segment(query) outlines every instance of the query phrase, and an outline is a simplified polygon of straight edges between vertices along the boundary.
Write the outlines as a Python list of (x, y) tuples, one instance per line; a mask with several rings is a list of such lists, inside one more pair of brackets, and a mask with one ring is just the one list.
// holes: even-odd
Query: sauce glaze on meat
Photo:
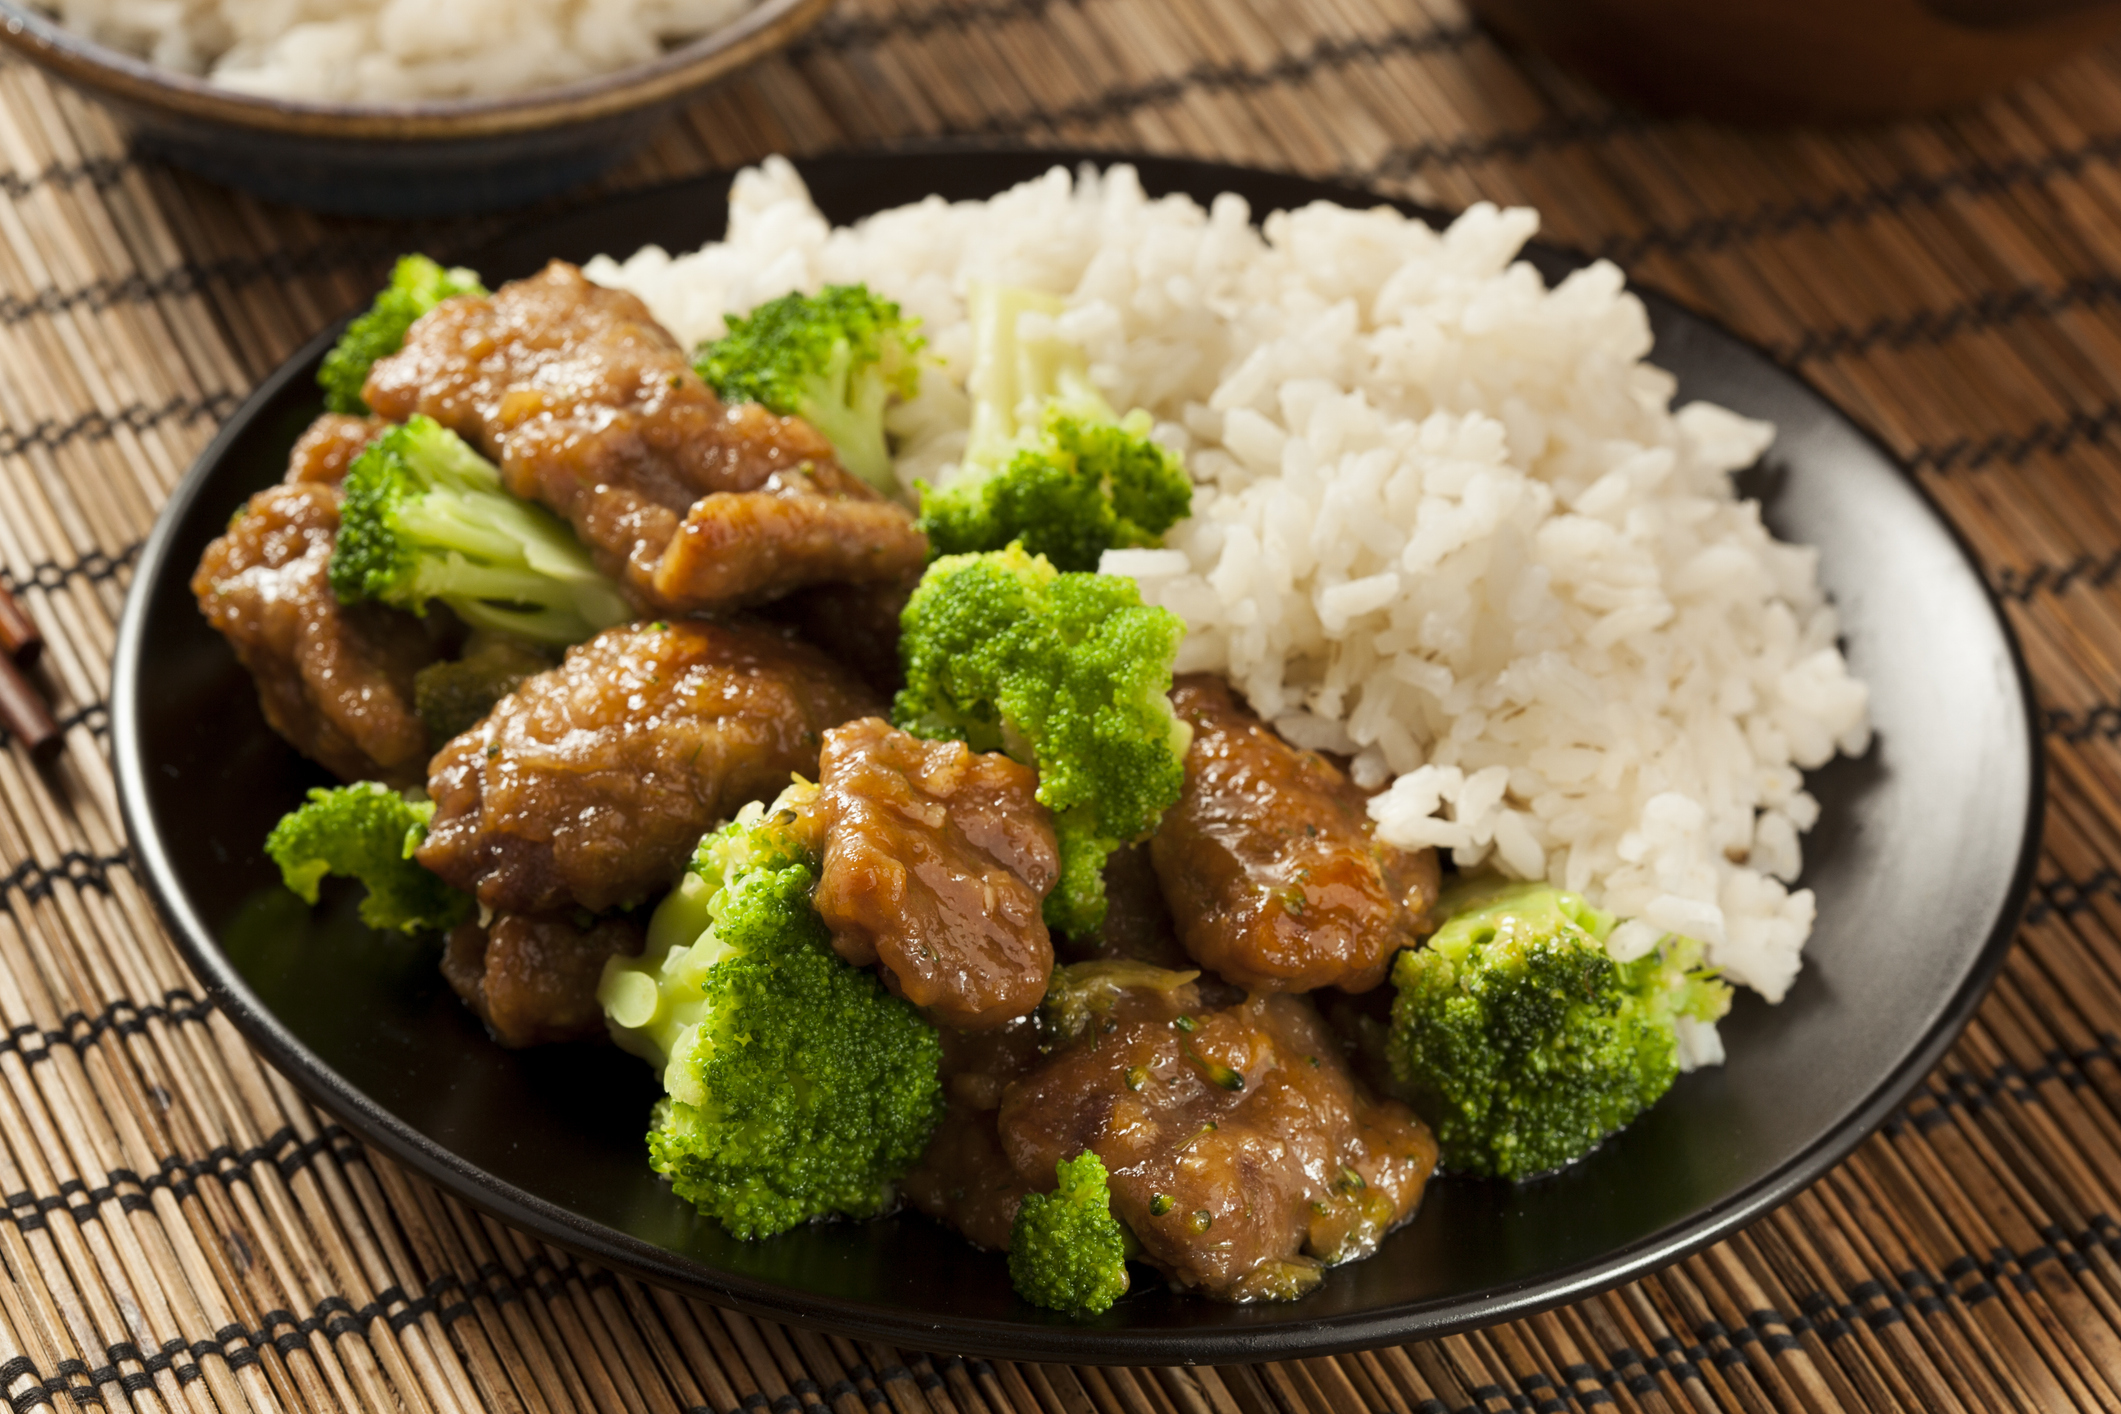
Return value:
[(1021, 1194), (1053, 1187), (1055, 1163), (1093, 1149), (1109, 1171), (1112, 1211), (1140, 1238), (1146, 1257), (1181, 1284), (1226, 1301), (1294, 1298), (1318, 1283), (1324, 1267), (1363, 1256), (1416, 1210), (1437, 1158), (1433, 1137), (1403, 1105), (1370, 1096), (1349, 1073), (1339, 1045), (1306, 1001), (1286, 995), (1257, 996), (1218, 1007), (1189, 974), (1162, 972), (1129, 961), (1071, 966), (1056, 983), (1070, 1004), (1048, 1008), (1044, 1041), (1075, 1033), (1048, 1056), (1040, 1052), (1041, 1029), (1022, 1025), (976, 1036), (946, 1034), (944, 1072), (951, 1109), (921, 1162), (901, 1185), (910, 1203), (985, 1246), (1003, 1246)]
[(761, 616), (794, 629), (801, 638), (853, 670), (887, 699), (905, 686), (899, 651), (902, 614), (920, 577), (916, 574), (885, 584), (823, 584), (799, 590), (760, 609)]
[(840, 468), (829, 442), (802, 420), (778, 416), (758, 404), (724, 405), (693, 370), (685, 353), (633, 294), (597, 286), (572, 265), (555, 260), (537, 277), (508, 284), (491, 297), (457, 297), (416, 321), (400, 351), (375, 363), (363, 393), (372, 409), (395, 422), (424, 412), (495, 459), (511, 492), (543, 503), (570, 521), (607, 572), (621, 578), (646, 603), (677, 612), (759, 603), (811, 583), (888, 582), (920, 569), (928, 547), (909, 514)]
[(291, 450), (289, 468), (284, 478), (288, 483), (317, 482), (338, 485), (343, 482), (354, 460), (388, 426), (381, 419), (328, 412), (321, 415), (304, 431)]
[(819, 770), (825, 841), (815, 904), (843, 958), (859, 966), (880, 962), (891, 989), (944, 1025), (975, 1029), (995, 1026), (1035, 1010), (1045, 993), (1054, 954), (1040, 908), (1059, 873), (1058, 848), (1049, 814), (1036, 798), (1037, 772), (999, 753), (975, 753), (962, 742), (922, 740), (873, 717), (826, 732)]
[(437, 810), (417, 859), (497, 912), (536, 913), (578, 907), (595, 911), (644, 899), (674, 884), (700, 837), (753, 799), (770, 798), (797, 772), (815, 777), (823, 732), (878, 710), (867, 687), (809, 647), (756, 622), (675, 621), (618, 626), (570, 650), (560, 667), (526, 680), (477, 727), (451, 741), (431, 762), (429, 788)]
[(1324, 1267), (1366, 1255), (1416, 1208), (1437, 1157), (1433, 1137), (1403, 1106), (1359, 1092), (1335, 1042), (1306, 1001), (1286, 995), (1256, 996), (1224, 1010), (1207, 1011), (1192, 987), (1126, 987), (1081, 1038), (1010, 1089), (997, 1116), (1001, 1146), (1019, 1176), (1048, 1187), (1057, 1161), (1095, 1150), (1110, 1173), (1112, 1211), (1139, 1237), (1148, 1257), (1178, 1282), (1223, 1300), (1290, 1299), (1317, 1284)]
[(1291, 746), (1235, 701), (1228, 686), (1217, 677), (1181, 676), (1171, 696), (1175, 711), (1195, 729), (1185, 764), (1184, 790), (1151, 839), (1150, 852), (1185, 949), (1196, 961), (1233, 983), (1255, 991), (1300, 992), (1333, 985), (1357, 993), (1381, 984), (1393, 954), (1428, 929), (1426, 914), (1438, 894), (1439, 870), (1433, 851), (1406, 852), (1375, 841), (1363, 794), (1329, 760)]
[(263, 714), (276, 733), (345, 780), (379, 779), (399, 786), (419, 781), (429, 747), (428, 732), (414, 711), (413, 675), (441, 655), (428, 623), (383, 605), (340, 606), (329, 585), (328, 568), (339, 525), (340, 483), (352, 458), (377, 430), (368, 420), (326, 414), (296, 442), (285, 481), (256, 494), (203, 555), (190, 586), (208, 622), (226, 638), (255, 681)]

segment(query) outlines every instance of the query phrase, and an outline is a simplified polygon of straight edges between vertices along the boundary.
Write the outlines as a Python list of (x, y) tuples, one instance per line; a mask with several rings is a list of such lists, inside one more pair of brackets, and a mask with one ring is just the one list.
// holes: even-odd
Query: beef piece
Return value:
[(1441, 867), (1437, 851), (1433, 848), (1406, 850), (1376, 839), (1371, 842), (1378, 858), (1387, 894), (1400, 901), (1412, 932), (1424, 938), (1437, 929), (1440, 920), (1432, 914), (1441, 893)]
[(1127, 985), (1124, 975), (1107, 1011), (1090, 1016), (1079, 1038), (1009, 1088), (997, 1117), (1000, 1145), (1020, 1179), (1050, 1189), (1056, 1163), (1091, 1148), (1109, 1170), (1113, 1212), (1140, 1238), (1147, 1257), (1180, 1284), (1228, 1301), (1293, 1298), (1317, 1283), (1322, 1267), (1367, 1255), (1390, 1229), (1412, 1216), (1434, 1166), (1437, 1148), (1428, 1132), (1403, 1105), (1370, 1097), (1352, 1080), (1337, 1045), (1306, 1001), (1285, 995), (1262, 995), (1221, 1011), (1205, 1011), (1193, 987)]
[(571, 522), (607, 572), (621, 578), (645, 603), (680, 612), (763, 602), (805, 585), (839, 581), (888, 582), (919, 570), (927, 545), (906, 509), (886, 501), (839, 466), (829, 442), (800, 419), (781, 417), (754, 403), (726, 407), (694, 372), (684, 352), (633, 294), (597, 286), (573, 266), (556, 260), (536, 277), (508, 284), (492, 296), (447, 300), (412, 326), (402, 350), (374, 364), (363, 393), (371, 408), (394, 421), (425, 412), (497, 461), (510, 491), (550, 507)]
[(995, 1115), (1008, 1085), (1035, 1067), (1042, 1059), (1040, 1029), (1028, 1018), (995, 1029), (973, 1032), (944, 1029), (941, 1074), (949, 1106), (920, 1161), (901, 1180), (898, 1188), (910, 1206), (961, 1233), (974, 1244), (992, 1250), (1006, 1250), (1018, 1203), (1031, 1188), (1017, 1175), (1001, 1148)]
[(207, 619), (230, 643), (255, 680), (267, 722), (294, 746), (344, 779), (380, 779), (399, 786), (418, 782), (431, 739), (413, 709), (413, 674), (444, 656), (452, 624), (447, 614), (425, 621), (383, 605), (340, 606), (327, 581), (339, 523), (340, 484), (355, 457), (385, 426), (379, 419), (325, 413), (294, 444), (282, 485), (259, 492), (204, 554), (191, 586)]
[(429, 791), (437, 810), (418, 857), (428, 868), (498, 912), (535, 913), (582, 907), (595, 912), (665, 890), (676, 881), (700, 836), (751, 800), (774, 796), (794, 772), (815, 775), (823, 731), (878, 708), (867, 689), (816, 651), (760, 623), (676, 620), (615, 627), (570, 650), (560, 666), (525, 681), (473, 729), (452, 740), (430, 763)]
[(525, 916), (501, 914), (488, 927), (470, 919), (449, 934), (442, 967), (446, 980), (503, 1046), (516, 1047), (589, 1038), (607, 1034), (596, 992), (606, 959), (616, 954), (638, 955), (646, 939), (642, 927), (628, 918), (613, 916), (582, 923), (567, 915)]
[(825, 840), (815, 904), (842, 956), (857, 966), (880, 962), (891, 989), (944, 1025), (975, 1029), (995, 1026), (1034, 1010), (1044, 995), (1054, 956), (1040, 908), (1060, 869), (1051, 816), (1036, 799), (1037, 772), (999, 753), (975, 753), (962, 742), (922, 740), (870, 717), (826, 732), (819, 770)]
[(1185, 763), (1185, 788), (1151, 840), (1151, 854), (1183, 944), (1192, 958), (1232, 982), (1254, 991), (1301, 992), (1333, 984), (1355, 993), (1380, 984), (1394, 952), (1422, 935), (1439, 885), (1434, 851), (1403, 852), (1375, 840), (1362, 792), (1320, 755), (1291, 747), (1233, 699), (1228, 686), (1212, 676), (1181, 677), (1171, 696), (1175, 710), (1195, 730)]
[(762, 611), (771, 620), (792, 626), (800, 636), (855, 672), (887, 699), (903, 687), (904, 677), (898, 649), (901, 615), (920, 576), (912, 575), (891, 584), (827, 584), (796, 591)]
[(290, 454), (289, 467), (284, 479), (289, 483), (308, 482), (341, 485), (355, 458), (389, 425), (379, 418), (326, 413), (318, 417), (296, 442)]
[(274, 486), (253, 496), (225, 533), (209, 544), (190, 585), (203, 613), (254, 677), (265, 718), (289, 743), (345, 780), (375, 778), (400, 786), (420, 781), (429, 746), (427, 731), (413, 709), (413, 675), (441, 654), (427, 624), (411, 615), (381, 605), (339, 605), (328, 582), (328, 568), (339, 523), (338, 487), (326, 481), (309, 480)]
[(691, 505), (656, 567), (651, 588), (644, 591), (653, 602), (685, 610), (761, 603), (807, 585), (838, 582), (893, 583), (925, 564), (928, 543), (905, 508), (882, 498), (831, 461), (778, 472), (755, 491), (708, 494)]

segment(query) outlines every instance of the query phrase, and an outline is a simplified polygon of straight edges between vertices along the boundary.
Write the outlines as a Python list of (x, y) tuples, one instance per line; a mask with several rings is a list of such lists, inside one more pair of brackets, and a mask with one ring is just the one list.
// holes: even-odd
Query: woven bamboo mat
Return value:
[(322, 324), (363, 300), (401, 249), (461, 249), (497, 226), (475, 220), (422, 230), (272, 209), (133, 157), (104, 115), (17, 65), (0, 65), (0, 567), (52, 642), (42, 679), (71, 728), (63, 759), (42, 773), (0, 740), (0, 1391), (11, 1404), (183, 1410), (891, 1410), (901, 1414), (1236, 1414), (1348, 1410), (2121, 1410), (2121, 586), (2121, 52), (2095, 53), (2003, 99), (1947, 119), (1853, 132), (1749, 133), (1638, 117), (1495, 45), (1448, 0), (849, 0), (808, 41), (705, 97), (611, 182), (638, 185), (758, 158), (949, 135), (1180, 153), (1365, 180), (1448, 207), (1483, 198), (1537, 204), (1551, 239), (1601, 252), (1767, 345), (1890, 443), (1952, 514), (2006, 602), (2037, 676), (2052, 769), (2046, 852), (2031, 916), (1980, 1017), (1900, 1114), (1822, 1182), (1736, 1238), (1631, 1287), (1523, 1322), (1364, 1355), (1215, 1371), (1034, 1367), (878, 1347), (756, 1322), (647, 1289), (509, 1232), (357, 1146), (248, 1052), (226, 1019), (197, 1000), (128, 863), (103, 748), (113, 629), (136, 550), (169, 488), (244, 391)]

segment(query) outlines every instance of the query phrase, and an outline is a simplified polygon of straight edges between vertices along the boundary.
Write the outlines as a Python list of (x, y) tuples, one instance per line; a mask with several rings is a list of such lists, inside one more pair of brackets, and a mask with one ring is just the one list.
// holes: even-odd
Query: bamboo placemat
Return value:
[(1885, 439), (1949, 510), (2007, 603), (2038, 680), (2052, 770), (2046, 853), (2031, 916), (1979, 1018), (1902, 1112), (1823, 1181), (1733, 1240), (1606, 1297), (1462, 1337), (1340, 1358), (1216, 1370), (1070, 1370), (882, 1348), (752, 1321), (645, 1288), (509, 1232), (363, 1149), (300, 1100), (195, 993), (129, 866), (103, 750), (113, 630), (135, 553), (170, 487), (244, 391), (322, 324), (365, 299), (396, 252), (464, 249), (495, 222), (393, 227), (277, 210), (136, 158), (103, 114), (18, 64), (0, 64), (0, 570), (51, 640), (42, 677), (70, 728), (65, 755), (47, 770), (0, 744), (0, 1391), (12, 1406), (222, 1410), (684, 1410), (924, 1414), (1240, 1414), (1339, 1410), (2121, 1410), (2121, 386), (2121, 52), (2096, 53), (1990, 104), (1940, 120), (1849, 132), (1749, 132), (1642, 118), (1499, 48), (1449, 0), (848, 0), (810, 39), (702, 99), (611, 183), (642, 184), (759, 158), (950, 135), (1178, 153), (1364, 180), (1447, 207), (1482, 199), (1537, 204), (1549, 238), (1603, 253), (1767, 345)]

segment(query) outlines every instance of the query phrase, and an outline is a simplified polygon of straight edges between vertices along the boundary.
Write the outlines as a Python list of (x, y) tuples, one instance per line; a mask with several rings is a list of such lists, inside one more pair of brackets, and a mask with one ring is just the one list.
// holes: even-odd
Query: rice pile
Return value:
[(749, 8), (753, 0), (37, 0), (66, 26), (94, 41), (233, 89), (263, 96), (322, 102), (391, 102), (501, 96), (575, 81), (653, 59), (667, 44), (719, 29)]
[[(1650, 364), (1647, 315), (1609, 263), (1584, 268), (1550, 290), (1515, 254), (1537, 226), (1534, 212), (1475, 206), (1441, 234), (1393, 212), (1320, 206), (1270, 216), (1255, 230), (1242, 200), (1146, 199), (1131, 168), (1051, 174), (983, 203), (921, 202), (832, 230), (783, 161), (738, 177), (727, 240), (676, 259), (657, 249), (591, 264), (593, 278), (634, 289), (686, 341), (719, 335), (723, 317), (792, 289), (863, 280), (923, 318), (940, 365), (895, 418), (903, 480), (947, 478), (964, 443), (969, 335), (962, 296), (972, 280), (1032, 286), (1067, 298), (1057, 331), (1089, 351), (1093, 375), (1117, 408), (1148, 407), (1197, 480), (1195, 512), (1158, 550), (1110, 552), (1103, 561), (1188, 622), (1179, 668), (1222, 672), (1292, 742), (1348, 755), (1384, 838), (1574, 890), (1630, 920), (1611, 939), (1616, 957), (1641, 956), (1669, 931), (1700, 939), (1727, 977), (1779, 1001), (1796, 975), (1815, 911), (1811, 893), (1786, 887), (1801, 871), (1800, 835), (1818, 816), (1799, 771), (1867, 746), (1866, 691), (1845, 666), (1811, 550), (1775, 542), (1729, 480), (1767, 448), (1773, 429), (1704, 403), (1672, 411), (1673, 379)], [(1685, 1036), (1689, 1063), (1721, 1058), (1712, 1029)]]

